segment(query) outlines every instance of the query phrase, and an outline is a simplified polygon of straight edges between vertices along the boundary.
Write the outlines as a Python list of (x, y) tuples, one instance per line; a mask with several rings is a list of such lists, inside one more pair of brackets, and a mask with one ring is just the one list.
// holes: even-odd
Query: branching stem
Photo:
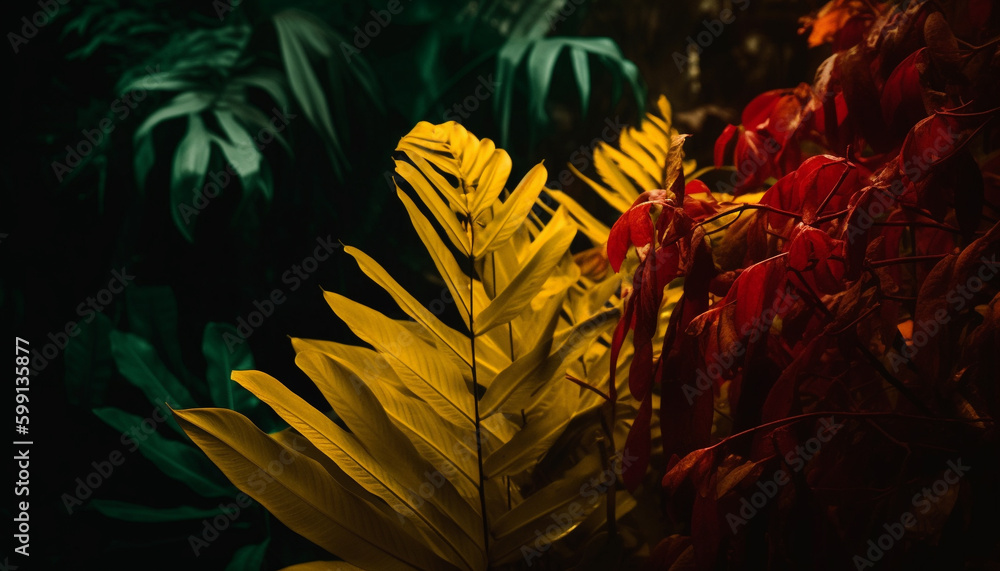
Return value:
[(473, 391), (475, 430), (479, 478), (478, 487), (483, 527), (484, 550), (488, 569), (490, 558), (489, 530), (483, 466), (483, 451), (481, 429), (481, 422), (478, 403), (479, 399), (479, 387), (477, 377), (476, 346), (476, 336), (474, 326), (474, 292), (475, 260), (472, 252), (474, 248), (474, 225), (470, 220), (469, 229), (470, 240), (469, 269), (470, 290), (469, 313), (469, 325), (471, 348), (471, 367)]

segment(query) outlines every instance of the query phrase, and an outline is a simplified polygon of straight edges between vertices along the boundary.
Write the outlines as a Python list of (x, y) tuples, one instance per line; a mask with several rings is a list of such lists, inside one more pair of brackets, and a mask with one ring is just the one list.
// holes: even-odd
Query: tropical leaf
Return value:
[(172, 508), (156, 508), (114, 500), (93, 499), (86, 505), (109, 517), (126, 521), (141, 522), (169, 522), (185, 520), (197, 520), (210, 518), (222, 513), (219, 508), (201, 509), (188, 506), (180, 506)]
[[(396, 320), (330, 291), (323, 294), (333, 310), (372, 350), (317, 340), (295, 339), (296, 363), (314, 382), (347, 430), (269, 376), (255, 371), (235, 371), (232, 377), (271, 407), (309, 442), (296, 448), (310, 460), (294, 475), (274, 474), (284, 485), (271, 498), (266, 490), (254, 496), (294, 530), (354, 565), (369, 568), (375, 539), (388, 566), (402, 558), (400, 545), (420, 542), (428, 553), (457, 568), (483, 569), (520, 555), (514, 541), (532, 537), (542, 518), (580, 499), (562, 536), (570, 534), (600, 502), (580, 501), (581, 482), (594, 476), (606, 460), (594, 445), (552, 474), (534, 481), (533, 468), (546, 459), (580, 411), (592, 410), (590, 392), (566, 380), (564, 375), (605, 353), (617, 310), (604, 310), (613, 289), (604, 285), (591, 296), (569, 249), (577, 227), (562, 208), (543, 218), (533, 211), (547, 173), (539, 164), (511, 192), (507, 187), (511, 166), (509, 157), (490, 141), (477, 139), (459, 125), (419, 123), (397, 146), (406, 158), (395, 162), (400, 180), (397, 191), (415, 229), (452, 294), (462, 329), (431, 313), (372, 258), (353, 248), (346, 248), (364, 274), (385, 291), (413, 321)], [(253, 465), (291, 445), (292, 433), (276, 433), (268, 445), (245, 418), (223, 410), (190, 410), (177, 413), (194, 440), (218, 463), (238, 487)], [(348, 533), (342, 511), (350, 504), (364, 521)], [(322, 478), (323, 488), (306, 493), (303, 483), (313, 486)], [(589, 416), (594, 430), (601, 431), (598, 416)], [(607, 371), (592, 367), (599, 375), (606, 382)]]
[[(283, 523), (330, 552), (338, 554), (364, 568), (385, 569), (457, 569), (433, 553), (415, 537), (400, 529), (398, 523), (355, 496), (346, 492), (330, 479), (320, 464), (289, 447), (283, 446), (255, 428), (251, 422), (237, 413), (222, 409), (191, 409), (175, 412), (176, 417), (198, 446), (220, 466), (234, 484), (263, 505)], [(282, 465), (281, 471), (267, 472), (270, 465)]]
[(76, 405), (88, 404), (92, 406), (102, 402), (111, 379), (114, 364), (109, 337), (112, 327), (110, 319), (102, 313), (94, 313), (90, 321), (85, 320), (78, 323), (79, 335), (70, 338), (66, 348), (65, 357), (66, 366), (65, 382), (70, 402)]
[(119, 371), (134, 385), (143, 391), (149, 401), (159, 407), (166, 402), (180, 406), (193, 406), (195, 401), (188, 389), (173, 375), (160, 358), (151, 344), (136, 335), (115, 330), (111, 332), (111, 343), (112, 353)]
[[(353, 77), (377, 106), (379, 100), (371, 70), (360, 56), (354, 55), (349, 62), (342, 62), (339, 53), (344, 40), (323, 22), (310, 14), (298, 9), (289, 9), (274, 14), (272, 18), (277, 34), (282, 59), (292, 94), (301, 107), (307, 118), (319, 132), (330, 153), (331, 163), (337, 176), (341, 177), (349, 165), (344, 152), (345, 142), (341, 140), (346, 126), (335, 124), (335, 115), (339, 113), (341, 122), (346, 119), (344, 106), (329, 106), (328, 99), (342, 97), (340, 91), (346, 88), (345, 76)], [(331, 90), (330, 94), (324, 89), (322, 81), (312, 63), (313, 59), (323, 59), (330, 76)]]
[(190, 445), (163, 437), (155, 430), (146, 430), (144, 423), (148, 420), (111, 407), (97, 409), (93, 411), (99, 418), (113, 428), (125, 434), (131, 435), (130, 444), (137, 447), (140, 453), (150, 460), (165, 474), (184, 483), (194, 491), (206, 497), (229, 497), (232, 491), (229, 486), (216, 482), (211, 477), (219, 473)]
[(494, 105), (494, 110), (499, 120), (502, 144), (509, 144), (509, 128), (512, 117), (514, 87), (518, 71), (523, 63), (527, 71), (529, 92), (528, 105), (531, 114), (532, 138), (535, 134), (534, 126), (548, 124), (546, 105), (551, 84), (554, 80), (554, 71), (562, 53), (567, 53), (575, 77), (584, 113), (589, 105), (591, 83), (590, 78), (589, 57), (594, 56), (610, 70), (615, 88), (612, 99), (615, 104), (620, 97), (622, 80), (627, 81), (640, 111), (644, 108), (646, 92), (637, 68), (634, 63), (625, 58), (614, 41), (608, 38), (531, 37), (513, 34), (498, 52), (497, 79), (500, 86)]
[(237, 550), (224, 571), (251, 571), (261, 569), (264, 562), (264, 557), (271, 539), (269, 538), (257, 544), (243, 546)]

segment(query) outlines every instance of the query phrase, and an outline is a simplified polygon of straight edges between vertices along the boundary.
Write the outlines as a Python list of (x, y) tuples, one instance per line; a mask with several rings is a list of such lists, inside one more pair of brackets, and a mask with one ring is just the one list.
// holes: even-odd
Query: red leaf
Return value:
[(740, 127), (733, 125), (728, 125), (717, 139), (714, 148), (714, 160), (716, 168), (721, 168), (726, 164), (726, 158), (732, 154), (735, 143), (735, 138), (737, 137)]
[(923, 105), (922, 90), (918, 68), (925, 60), (926, 48), (921, 48), (902, 61), (890, 75), (883, 88), (881, 96), (881, 106), (883, 115), (895, 132), (905, 131), (910, 125), (926, 116), (926, 112)]
[[(818, 155), (805, 160), (799, 168), (779, 180), (761, 198), (760, 203), (788, 212), (801, 213), (802, 221), (807, 224), (812, 224), (819, 215), (840, 211), (846, 207), (849, 200), (859, 189), (860, 181), (857, 167), (844, 159), (827, 155)], [(786, 215), (778, 213), (768, 213), (768, 222), (776, 230), (790, 230), (789, 223), (791, 219)]]
[(899, 167), (909, 181), (916, 182), (923, 179), (929, 171), (961, 150), (975, 134), (997, 115), (1000, 108), (996, 108), (989, 111), (976, 113), (959, 113), (952, 111), (943, 111), (935, 113), (916, 124), (907, 135), (899, 156)]
[(669, 492), (676, 492), (685, 481), (697, 482), (702, 480), (711, 469), (714, 463), (715, 453), (714, 448), (702, 448), (690, 452), (679, 460), (676, 455), (672, 457), (671, 462), (661, 482), (662, 486)]
[(619, 272), (622, 263), (626, 257), (630, 246), (634, 246), (640, 250), (651, 243), (654, 239), (653, 226), (651, 212), (654, 206), (663, 206), (667, 204), (665, 191), (661, 190), (645, 191), (636, 199), (631, 208), (627, 211), (615, 222), (609, 234), (608, 245), (608, 253), (609, 261), (615, 272)]
[(623, 463), (622, 479), (625, 486), (629, 491), (634, 491), (641, 483), (649, 464), (651, 441), (650, 426), (652, 411), (652, 394), (648, 393), (641, 402), (637, 415), (629, 432), (622, 453), (623, 458), (628, 458), (633, 461)]
[(810, 289), (826, 294), (834, 293), (844, 288), (843, 279), (845, 267), (843, 241), (833, 239), (826, 232), (800, 224), (796, 228), (788, 249), (789, 255), (788, 266), (806, 279)]
[(961, 323), (954, 325), (954, 316), (986, 301), (982, 299), (987, 292), (996, 292), (999, 285), (994, 282), (1000, 273), (1000, 221), (985, 234), (970, 244), (958, 254), (949, 255), (937, 263), (924, 281), (919, 291), (914, 318), (916, 328), (924, 331), (927, 339), (915, 356), (915, 361), (935, 379), (946, 372), (939, 369), (943, 354), (941, 347), (956, 337), (948, 333), (954, 327), (961, 327)]
[(694, 180), (686, 184), (683, 202), (683, 208), (685, 213), (694, 221), (700, 221), (718, 213), (719, 209), (718, 203), (704, 182), (698, 180)]
[(613, 399), (616, 395), (616, 370), (621, 347), (628, 332), (635, 325), (635, 305), (633, 300), (629, 299), (624, 302), (623, 312), (614, 332), (612, 339), (610, 350), (610, 379), (609, 394)]
[(634, 333), (633, 337), (634, 353), (630, 367), (629, 386), (632, 395), (638, 400), (643, 401), (648, 394), (652, 383), (653, 363), (652, 338), (655, 332), (659, 316), (659, 306), (662, 296), (662, 286), (657, 283), (655, 269), (651, 263), (655, 258), (647, 257), (639, 266), (635, 274), (632, 298), (632, 303), (636, 305)]

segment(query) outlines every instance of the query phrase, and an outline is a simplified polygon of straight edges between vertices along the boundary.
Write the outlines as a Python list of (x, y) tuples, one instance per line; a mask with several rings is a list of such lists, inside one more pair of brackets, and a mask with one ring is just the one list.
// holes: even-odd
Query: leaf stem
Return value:
[(903, 264), (924, 261), (937, 261), (945, 258), (948, 254), (933, 254), (929, 255), (923, 255), (903, 257), (882, 260), (870, 262), (868, 265), (872, 268), (876, 268), (898, 264)]
[(479, 399), (479, 387), (477, 377), (476, 346), (476, 336), (474, 326), (474, 298), (475, 260), (473, 255), (474, 247), (474, 225), (470, 220), (469, 229), (470, 240), (469, 269), (470, 290), (469, 313), (469, 325), (471, 348), (471, 368), (473, 388), (474, 411), (477, 459), (479, 471), (479, 478), (478, 487), (483, 527), (484, 550), (486, 559), (487, 568), (489, 568), (489, 530), (487, 508), (485, 492), (485, 482), (483, 466), (483, 453), (481, 429), (481, 422), (478, 403)]
[(610, 396), (604, 393), (595, 387), (581, 380), (576, 378), (568, 374), (564, 376), (572, 382), (583, 388), (590, 390), (597, 394), (606, 401), (610, 401)]
[(719, 442), (700, 450), (712, 450), (725, 444), (734, 439), (754, 433), (760, 430), (811, 418), (827, 416), (854, 417), (864, 418), (889, 417), (942, 422), (975, 422), (992, 421), (991, 417), (979, 418), (947, 418), (906, 414), (889, 412), (839, 411), (820, 411), (805, 413), (768, 422), (764, 424), (750, 428), (725, 438)]

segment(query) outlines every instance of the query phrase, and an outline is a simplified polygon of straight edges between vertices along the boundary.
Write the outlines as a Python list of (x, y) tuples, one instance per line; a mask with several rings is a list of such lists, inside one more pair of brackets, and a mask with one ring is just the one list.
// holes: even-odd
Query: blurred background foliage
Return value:
[[(38, 349), (52, 342), (60, 355), (42, 361), (32, 419), (53, 469), (38, 486), (39, 537), (58, 538), (60, 548), (37, 553), (48, 565), (131, 569), (176, 567), (269, 569), (315, 558), (317, 550), (255, 506), (196, 556), (188, 538), (202, 533), (202, 520), (238, 493), (217, 470), (203, 469), (183, 434), (162, 429), (70, 516), (59, 498), (113, 449), (127, 450), (120, 434), (170, 399), (180, 406), (229, 403), (252, 415), (266, 415), (248, 395), (228, 393), (222, 369), (250, 364), (268, 371), (315, 404), (322, 402), (314, 386), (296, 369), (288, 336), (351, 341), (352, 334), (329, 313), (319, 287), (391, 311), (338, 252), (312, 267), (304, 263), (325, 238), (363, 248), (401, 282), (420, 285), (411, 292), (429, 304), (442, 290), (392, 196), (392, 148), (417, 121), (455, 121), (505, 147), (520, 170), (545, 160), (551, 187), (563, 189), (609, 223), (615, 218), (573, 177), (559, 179), (569, 161), (589, 175), (591, 148), (637, 118), (662, 93), (672, 101), (678, 130), (694, 134), (687, 144), (688, 156), (708, 165), (716, 135), (755, 94), (806, 79), (826, 54), (795, 34), (797, 18), (819, 7), (819, 1), (766, 0), (663, 3), (644, 0), (456, 0), (337, 3), (314, 0), (83, 0), (68, 2), (25, 43), (7, 53), (16, 85), (8, 93), (9, 122), (0, 244), (3, 260), (1, 309), (4, 320)], [(123, 267), (135, 280), (97, 313), (79, 310)], [(241, 342), (225, 342), (275, 290), (285, 299)], [(696, 55), (692, 40), (727, 7), (737, 16)], [(12, 12), (29, 17), (40, 9), (36, 2), (15, 2)], [(59, 348), (68, 321), (79, 322), (79, 333)], [(21, 21), (8, 17), (12, 33), (21, 33)]]

